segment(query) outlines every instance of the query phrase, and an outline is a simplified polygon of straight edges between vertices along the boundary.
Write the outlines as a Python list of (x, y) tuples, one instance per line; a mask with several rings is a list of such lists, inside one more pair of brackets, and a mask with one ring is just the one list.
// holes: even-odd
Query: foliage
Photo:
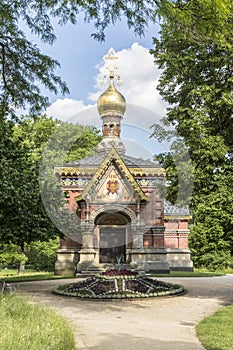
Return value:
[(38, 48), (31, 42), (27, 39), (25, 34), (19, 27), (19, 19), (26, 21), (31, 31), (41, 36), (42, 41), (52, 42), (54, 38), (49, 19), (46, 14), (44, 5), (39, 1), (36, 6), (36, 1), (9, 1), (7, 0), (0, 3), (1, 22), (0, 29), (1, 34), (0, 39), (0, 65), (1, 69), (0, 100), (0, 120), (10, 112), (13, 113), (16, 108), (25, 108), (30, 105), (33, 115), (48, 105), (48, 99), (41, 94), (38, 82), (51, 91), (57, 93), (58, 89), (61, 89), (62, 93), (67, 93), (68, 89), (66, 85), (59, 76), (55, 76), (54, 72), (59, 63), (46, 55), (42, 54)]
[(113, 269), (109, 269), (101, 273), (101, 275), (106, 276), (135, 276), (139, 273), (137, 272), (132, 270), (120, 268), (121, 269), (116, 269), (117, 268)]
[(233, 304), (223, 308), (212, 315), (207, 317), (198, 324), (196, 328), (198, 338), (199, 338), (206, 350), (231, 350), (233, 342), (232, 322)]
[(191, 229), (190, 244), (192, 250), (193, 258), (196, 266), (206, 266), (214, 270), (217, 268), (233, 267), (233, 222), (232, 218), (233, 206), (233, 200), (232, 189), (229, 185), (233, 179), (233, 173), (230, 168), (228, 172), (225, 166), (225, 173), (215, 174), (213, 181), (214, 181), (214, 186), (209, 193), (201, 197), (196, 205), (194, 213), (194, 224)]
[(0, 4), (0, 12), (1, 16), (0, 27), (0, 65), (1, 77), (0, 90), (1, 94), (0, 101), (0, 119), (4, 118), (8, 113), (14, 114), (16, 109), (30, 107), (30, 114), (36, 114), (48, 105), (48, 98), (42, 95), (40, 85), (51, 91), (56, 93), (60, 90), (63, 94), (70, 92), (67, 87), (60, 77), (55, 74), (55, 70), (59, 67), (59, 62), (42, 53), (36, 45), (27, 38), (27, 30), (40, 38), (42, 42), (52, 44), (56, 38), (51, 20), (54, 16), (58, 21), (61, 26), (69, 21), (74, 24), (83, 17), (85, 22), (94, 21), (97, 31), (93, 36), (99, 40), (104, 40), (104, 30), (110, 23), (114, 23), (124, 14), (128, 20), (128, 25), (134, 28), (135, 32), (141, 35), (147, 25), (147, 20), (152, 17), (151, 11), (153, 7), (150, 0), (145, 2), (138, 0), (134, 2), (130, 1), (123, 3), (118, 0), (111, 2), (108, 1), (90, 0), (83, 1), (79, 0), (70, 0), (66, 1), (58, 0), (45, 1), (31, 0), (3, 0)]
[(47, 239), (48, 231), (50, 236), (57, 235), (58, 233), (46, 216), (40, 196), (38, 177), (38, 160), (31, 158), (31, 149), (17, 137), (14, 137), (14, 127), (12, 123), (8, 121), (3, 121), (1, 131), (2, 135), (1, 139), (2, 143), (0, 146), (1, 158), (0, 175), (3, 180), (0, 184), (1, 191), (0, 208), (0, 221), (1, 229), (0, 236), (2, 242), (15, 244), (21, 247), (24, 252), (24, 244), (39, 239)]
[(27, 246), (26, 250), (26, 254), (28, 258), (28, 263), (33, 266), (34, 269), (38, 271), (54, 271), (54, 266), (56, 259), (56, 254), (57, 250), (59, 247), (59, 239), (58, 236), (55, 240), (50, 239), (49, 241), (45, 242), (38, 241), (34, 242)]
[[(178, 192), (179, 178), (175, 159), (182, 156), (186, 147), (192, 162), (194, 187), (191, 202), (194, 224), (191, 230), (190, 246), (196, 266), (206, 266), (211, 268), (232, 266), (232, 260), (229, 254), (233, 254), (232, 233), (233, 188), (229, 185), (233, 179), (233, 142), (232, 138), (233, 128), (233, 76), (232, 65), (233, 61), (232, 18), (232, 3), (223, 1), (203, 1), (182, 1), (180, 6), (193, 14), (189, 18), (185, 17), (183, 23), (179, 16), (174, 22), (170, 14), (164, 17), (159, 39), (154, 39), (155, 49), (151, 51), (155, 58), (156, 62), (163, 70), (158, 87), (163, 98), (169, 104), (167, 117), (165, 124), (175, 129), (171, 135), (170, 130), (161, 130), (161, 126), (155, 126), (154, 135), (166, 138), (179, 135), (170, 153), (161, 155), (159, 159), (167, 171), (169, 182), (168, 199), (174, 203)], [(209, 29), (214, 20), (223, 33), (214, 33)], [(201, 29), (205, 17), (209, 18), (205, 26)], [(187, 167), (186, 162), (181, 163), (183, 167)], [(220, 7), (224, 12), (219, 13)], [(184, 148), (179, 147), (183, 144)]]
[(21, 264), (22, 263), (26, 263), (27, 259), (27, 257), (22, 255), (20, 248), (12, 244), (6, 244), (8, 245), (4, 245), (0, 246), (0, 266), (1, 268), (5, 268), (9, 266), (9, 265), (13, 265), (17, 266)]
[(62, 276), (54, 275), (54, 272), (38, 272), (31, 270), (27, 269), (27, 265), (24, 274), (18, 274), (18, 270), (13, 270), (11, 269), (0, 271), (0, 277), (2, 277), (7, 281), (5, 282), (14, 283), (20, 282), (35, 281), (51, 280), (58, 279), (62, 279), (73, 278), (73, 275), (69, 276)]
[(57, 316), (54, 311), (37, 305), (32, 305), (28, 303), (23, 299), (16, 296), (0, 294), (0, 315), (1, 313), (0, 326), (1, 331), (0, 346), (2, 349), (9, 350), (15, 349), (20, 350), (35, 350), (39, 349), (48, 350), (74, 350), (75, 348), (74, 338), (70, 328), (65, 320)]
[(69, 22), (74, 24), (81, 20), (94, 23), (96, 32), (91, 35), (96, 39), (102, 42), (105, 38), (105, 29), (111, 24), (115, 24), (117, 20), (126, 19), (129, 28), (133, 28), (134, 32), (139, 35), (144, 35), (149, 22), (154, 22), (159, 19), (163, 22), (168, 18), (173, 24), (175, 32), (177, 26), (182, 28), (186, 38), (193, 38), (201, 43), (204, 37), (220, 39), (227, 44), (226, 37), (233, 22), (228, 20), (232, 12), (232, 5), (231, 0), (199, 0), (195, 1), (167, 0), (132, 0), (123, 1), (119, 0), (106, 1), (94, 0), (52, 0), (48, 1), (28, 0), (3, 0), (0, 4), (1, 19), (0, 24), (0, 65), (1, 77), (0, 90), (1, 94), (0, 105), (0, 119), (11, 113), (15, 114), (15, 109), (30, 107), (30, 114), (36, 114), (48, 105), (48, 99), (41, 92), (41, 86), (55, 93), (60, 90), (63, 94), (68, 92), (67, 86), (55, 72), (59, 65), (57, 61), (42, 53), (36, 45), (27, 38), (27, 30), (39, 37), (42, 42), (52, 44), (56, 38), (52, 23), (52, 18), (56, 18), (61, 26)]
[[(91, 126), (85, 126), (77, 124), (70, 124), (59, 121), (54, 121), (53, 132), (49, 133), (49, 137), (47, 137), (46, 142), (39, 139), (38, 145), (42, 144), (43, 155), (40, 147), (35, 146), (35, 150), (40, 152), (40, 156), (45, 160), (46, 158), (53, 172), (53, 166), (61, 165), (66, 162), (70, 162), (79, 160), (91, 154), (102, 138), (98, 129)], [(32, 135), (32, 140), (30, 135), (33, 130), (28, 130), (27, 133), (29, 140), (33, 145), (35, 137), (39, 137), (44, 136), (44, 128), (40, 131), (40, 125), (43, 125), (43, 119), (37, 118), (36, 123), (33, 122), (32, 129), (34, 129), (38, 135)], [(45, 127), (49, 132), (50, 125), (52, 119), (45, 116)], [(48, 119), (50, 122), (46, 125)], [(35, 130), (39, 127), (38, 132)]]
[[(50, 170), (53, 174), (53, 166), (58, 165), (62, 155), (63, 159), (69, 156), (69, 148), (72, 146), (70, 157), (79, 157), (87, 155), (93, 145), (97, 144), (99, 139), (98, 131), (94, 128), (82, 127), (78, 125), (68, 125), (44, 116), (40, 118), (33, 118), (27, 117), (23, 118), (21, 122), (15, 125), (12, 121), (3, 120), (0, 131), (0, 151), (1, 155), (0, 172), (1, 179), (5, 179), (0, 184), (1, 197), (0, 200), (0, 237), (2, 242), (15, 244), (21, 247), (23, 252), (25, 243), (30, 243), (37, 240), (44, 241), (57, 236), (63, 236), (64, 232), (63, 229), (69, 230), (69, 228), (76, 227), (72, 217), (63, 207), (64, 203), (64, 196), (61, 191), (61, 187), (59, 181), (54, 176), (47, 179), (47, 182), (42, 182), (40, 187), (39, 177), (41, 158), (45, 150), (45, 146), (50, 138), (50, 143), (53, 143), (53, 148), (50, 152), (50, 158), (46, 160), (49, 164)], [(58, 220), (60, 224), (60, 230), (54, 226), (44, 209), (44, 204), (47, 205), (46, 209), (53, 213), (54, 221)], [(59, 129), (59, 138), (54, 138), (56, 127), (61, 125)], [(47, 202), (43, 203), (41, 197), (41, 190)], [(72, 136), (72, 140), (69, 140), (68, 134)]]
[(168, 0), (166, 1), (162, 1), (158, 6), (158, 13), (160, 16), (162, 23), (172, 23), (174, 31), (175, 33), (177, 29), (177, 36), (181, 36), (182, 39), (190, 39), (198, 43), (204, 43), (208, 40), (213, 41), (220, 41), (228, 46), (228, 41), (229, 35), (232, 31), (232, 22), (230, 19), (232, 15), (232, 0)]

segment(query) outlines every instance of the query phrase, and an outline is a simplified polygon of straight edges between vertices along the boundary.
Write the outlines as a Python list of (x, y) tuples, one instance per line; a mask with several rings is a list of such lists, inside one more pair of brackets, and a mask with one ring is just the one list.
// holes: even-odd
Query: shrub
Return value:
[(21, 264), (19, 263), (24, 263), (27, 261), (27, 257), (23, 254), (22, 253), (21, 249), (16, 245), (12, 244), (5, 244), (0, 246), (0, 268), (4, 268), (9, 266), (10, 265), (14, 266), (18, 266)]
[(233, 259), (229, 251), (213, 251), (204, 255), (201, 262), (202, 262), (202, 266), (206, 267), (207, 268), (212, 271), (221, 270), (225, 270), (225, 269), (233, 267)]
[(52, 271), (54, 270), (54, 266), (56, 259), (56, 252), (59, 247), (59, 238), (53, 239), (55, 240), (50, 239), (49, 241), (45, 242), (38, 241), (34, 242), (27, 246), (27, 250), (28, 262), (30, 264), (34, 267), (35, 270), (40, 271)]

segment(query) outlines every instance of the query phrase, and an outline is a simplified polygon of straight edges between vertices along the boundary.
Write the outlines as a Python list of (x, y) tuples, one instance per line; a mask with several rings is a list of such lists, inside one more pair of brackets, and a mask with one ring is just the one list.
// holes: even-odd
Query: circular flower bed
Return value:
[(157, 297), (159, 296), (176, 295), (186, 292), (183, 286), (167, 283), (141, 275), (134, 271), (130, 270), (121, 270), (111, 269), (83, 281), (60, 286), (54, 289), (53, 291), (58, 294), (82, 298), (101, 299), (115, 299), (138, 298)]

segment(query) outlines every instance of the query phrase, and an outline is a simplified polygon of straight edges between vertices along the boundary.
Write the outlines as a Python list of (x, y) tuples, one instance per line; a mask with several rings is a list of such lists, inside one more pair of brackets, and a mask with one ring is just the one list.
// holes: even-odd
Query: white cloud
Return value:
[[(156, 88), (160, 74), (160, 72), (154, 64), (152, 56), (147, 49), (140, 45), (134, 42), (130, 49), (124, 49), (118, 53), (119, 57), (119, 69), (122, 75), (123, 83), (121, 91), (126, 97), (128, 103), (132, 104), (136, 104), (153, 110), (158, 109), (158, 102), (160, 103), (161, 99), (158, 92)], [(159, 107), (161, 110), (161, 105)]]
[[(119, 57), (118, 66), (124, 84), (118, 89), (122, 92), (126, 99), (128, 104), (133, 104), (150, 109), (159, 114), (165, 115), (165, 107), (161, 100), (158, 90), (156, 88), (161, 71), (156, 66), (154, 63), (153, 58), (148, 49), (142, 46), (137, 43), (133, 43), (129, 49), (124, 49), (116, 53)], [(97, 100), (100, 93), (104, 90), (101, 85), (104, 67), (103, 63), (99, 68), (99, 73), (96, 79), (96, 87), (98, 91), (89, 95), (89, 99), (93, 101)]]
[[(125, 97), (127, 102), (127, 108), (123, 123), (140, 126), (148, 130), (153, 123), (158, 121), (160, 117), (165, 115), (165, 106), (160, 97), (156, 87), (161, 72), (155, 65), (153, 61), (153, 57), (146, 48), (135, 42), (130, 48), (121, 50), (117, 54), (119, 58), (118, 65), (123, 83), (122, 87), (117, 87)], [(89, 94), (88, 99), (92, 103), (85, 105), (83, 101), (76, 100), (67, 98), (63, 99), (59, 99), (50, 106), (47, 110), (47, 114), (62, 120), (76, 122), (87, 125), (101, 125), (96, 106), (92, 104), (96, 102), (101, 93), (106, 90), (107, 86), (103, 87), (101, 84), (103, 75), (104, 65), (104, 60), (98, 66), (99, 72), (96, 77), (96, 81), (95, 92)]]
[(47, 108), (46, 112), (48, 115), (61, 120), (66, 121), (73, 116), (77, 114), (81, 111), (82, 111), (89, 107), (85, 105), (82, 101), (66, 98), (62, 99), (58, 99), (52, 104)]

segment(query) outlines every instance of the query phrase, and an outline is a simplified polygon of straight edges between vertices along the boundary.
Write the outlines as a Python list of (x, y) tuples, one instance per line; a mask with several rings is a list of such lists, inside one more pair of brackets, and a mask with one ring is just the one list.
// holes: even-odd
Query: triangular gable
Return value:
[(99, 202), (97, 201), (106, 202), (116, 201), (119, 202), (130, 202), (134, 201), (134, 192), (131, 185), (122, 177), (117, 168), (116, 163), (115, 165), (113, 161), (107, 169), (106, 172), (100, 180), (99, 184), (96, 187), (91, 193), (90, 196), (92, 201)]
[[(107, 194), (114, 198), (114, 192), (115, 194), (115, 198), (121, 199), (123, 200), (130, 197), (133, 198), (136, 192), (137, 196), (142, 200), (148, 201), (150, 199), (143, 192), (138, 184), (117, 152), (113, 146), (91, 180), (87, 186), (84, 190), (81, 196), (77, 198), (78, 201), (85, 198), (88, 194), (92, 194), (96, 196), (96, 200), (109, 201)], [(115, 180), (115, 190), (110, 191), (110, 184), (113, 188), (113, 183)], [(109, 193), (112, 192), (112, 195)]]

